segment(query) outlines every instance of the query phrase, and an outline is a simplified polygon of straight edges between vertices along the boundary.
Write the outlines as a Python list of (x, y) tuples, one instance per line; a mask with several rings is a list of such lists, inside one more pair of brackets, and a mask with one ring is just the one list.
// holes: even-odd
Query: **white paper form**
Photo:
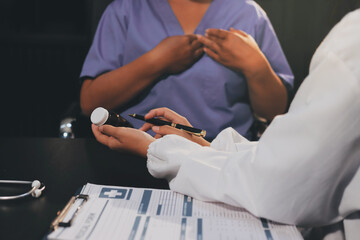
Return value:
[[(47, 239), (126, 239), (130, 240), (193, 239), (198, 240), (217, 239), (242, 239), (265, 240), (292, 240), (303, 239), (295, 226), (281, 225), (262, 219), (257, 218), (245, 210), (224, 204), (203, 202), (169, 190), (163, 190), (86, 184), (81, 193), (89, 195), (89, 199), (78, 212), (76, 217), (70, 227), (59, 227), (49, 235)], [(74, 209), (69, 209), (69, 214), (73, 215)], [(74, 208), (79, 205), (74, 202)]]

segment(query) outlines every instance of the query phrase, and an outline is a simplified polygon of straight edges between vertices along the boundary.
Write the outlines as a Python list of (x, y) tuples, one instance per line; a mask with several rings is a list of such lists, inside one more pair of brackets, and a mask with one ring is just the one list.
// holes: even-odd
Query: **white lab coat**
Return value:
[[(344, 237), (351, 240), (351, 235), (360, 239), (360, 222), (356, 215), (360, 208), (360, 24), (360, 9), (349, 14), (335, 26), (318, 48), (311, 62), (309, 75), (302, 84), (293, 100), (288, 113), (275, 118), (258, 142), (250, 142), (229, 127), (219, 134), (209, 147), (202, 147), (197, 144), (175, 135), (168, 135), (152, 143), (148, 150), (148, 170), (155, 177), (167, 179), (172, 190), (206, 201), (218, 201), (245, 208), (257, 216), (284, 223), (308, 227), (317, 227), (334, 223), (336, 231), (328, 235), (326, 239)], [(343, 219), (353, 213), (352, 220)]]

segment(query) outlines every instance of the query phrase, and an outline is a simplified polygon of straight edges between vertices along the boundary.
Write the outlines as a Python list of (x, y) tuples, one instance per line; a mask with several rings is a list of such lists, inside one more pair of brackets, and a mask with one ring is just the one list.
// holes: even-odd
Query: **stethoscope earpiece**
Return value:
[(30, 190), (27, 192), (22, 194), (10, 196), (0, 196), (0, 200), (9, 200), (22, 198), (27, 196), (30, 195), (35, 198), (37, 198), (41, 196), (42, 192), (45, 188), (45, 185), (41, 183), (41, 182), (37, 180), (32, 181), (27, 181), (9, 180), (0, 180), (0, 184), (31, 184), (31, 190)]
[(35, 179), (32, 183), (32, 187), (34, 187), (38, 189), (38, 187), (39, 189), (41, 185), (40, 181), (36, 180)]
[(36, 198), (40, 197), (42, 192), (40, 189), (36, 189), (35, 191), (31, 193), (32, 196)]

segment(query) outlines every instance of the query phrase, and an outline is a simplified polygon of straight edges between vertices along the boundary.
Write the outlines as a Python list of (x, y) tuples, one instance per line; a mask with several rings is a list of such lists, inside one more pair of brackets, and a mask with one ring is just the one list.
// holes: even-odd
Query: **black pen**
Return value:
[(158, 118), (146, 119), (142, 116), (137, 114), (130, 114), (128, 115), (136, 119), (137, 119), (153, 124), (157, 126), (161, 126), (166, 125), (179, 129), (183, 130), (191, 134), (198, 136), (205, 137), (207, 131), (199, 129), (183, 125), (170, 122), (159, 119)]

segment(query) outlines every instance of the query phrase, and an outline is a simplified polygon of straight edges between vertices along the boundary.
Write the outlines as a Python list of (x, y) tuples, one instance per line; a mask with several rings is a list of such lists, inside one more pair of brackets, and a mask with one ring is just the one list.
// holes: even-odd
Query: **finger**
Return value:
[(104, 125), (99, 128), (99, 129), (102, 133), (106, 135), (114, 138), (120, 141), (122, 140), (122, 135), (121, 135), (123, 127), (116, 127), (109, 125)]
[(92, 125), (92, 130), (96, 139), (96, 140), (104, 145), (109, 147), (113, 145), (114, 143), (111, 142), (116, 141), (113, 137), (108, 136), (102, 133), (99, 129), (99, 127), (93, 124)]
[(198, 38), (197, 37), (195, 34), (187, 34), (189, 35), (185, 35), (189, 40), (190, 44), (191, 43)]
[(220, 47), (221, 47), (223, 43), (223, 42), (226, 40), (222, 39), (212, 36), (208, 36), (210, 35), (206, 36), (206, 38), (207, 38), (215, 43)]
[(199, 36), (198, 38), (201, 43), (207, 48), (212, 49), (212, 51), (217, 52), (221, 51), (220, 50), (220, 47), (216, 41), (215, 43), (216, 39), (215, 41), (209, 38), (203, 37), (204, 36)]
[(166, 135), (173, 134), (177, 135), (190, 139), (191, 137), (192, 136), (188, 133), (184, 131), (173, 127), (167, 126), (155, 126), (151, 129), (158, 135), (164, 136)]
[(99, 142), (104, 143), (101, 141), (99, 141), (99, 139), (101, 140), (102, 136), (101, 136), (102, 134), (99, 129), (99, 127), (94, 124), (92, 124), (91, 127), (93, 133), (95, 137)]
[[(147, 119), (149, 119), (157, 117), (163, 117), (166, 111), (171, 111), (170, 109), (164, 108), (156, 108), (151, 110), (146, 114), (145, 114), (144, 118)], [(168, 118), (167, 120), (169, 120)]]
[(182, 116), (171, 110), (167, 108), (159, 108), (151, 110), (149, 113), (148, 112), (145, 116), (145, 119), (150, 119), (156, 117), (162, 117), (169, 121), (176, 123), (182, 124), (186, 125), (191, 126), (189, 122)]
[(204, 52), (210, 57), (214, 60), (218, 62), (220, 62), (220, 56), (215, 52), (208, 48), (204, 48)]
[(192, 50), (196, 50), (200, 48), (202, 48), (203, 44), (197, 39), (198, 40), (194, 40), (191, 44), (191, 48)]
[(245, 37), (249, 35), (243, 31), (237, 29), (231, 28), (230, 27), (230, 32), (236, 33), (242, 35), (240, 36), (244, 36)]
[(205, 38), (217, 43), (219, 43), (223, 41), (224, 40), (222, 40), (219, 38), (212, 36), (211, 36), (207, 34), (206, 33)]
[(206, 30), (206, 35), (213, 37), (215, 37), (219, 39), (225, 40), (228, 37), (229, 31), (228, 31), (221, 29), (217, 29), (211, 28)]
[(157, 133), (154, 137), (156, 139), (160, 139), (158, 138), (164, 137), (162, 135), (158, 134)]
[(202, 48), (197, 49), (194, 53), (194, 55), (195, 59), (196, 59), (200, 58), (203, 54), (204, 53), (204, 49)]
[(144, 123), (142, 127), (138, 129), (145, 132), (146, 132), (152, 128), (153, 124), (148, 123)]

